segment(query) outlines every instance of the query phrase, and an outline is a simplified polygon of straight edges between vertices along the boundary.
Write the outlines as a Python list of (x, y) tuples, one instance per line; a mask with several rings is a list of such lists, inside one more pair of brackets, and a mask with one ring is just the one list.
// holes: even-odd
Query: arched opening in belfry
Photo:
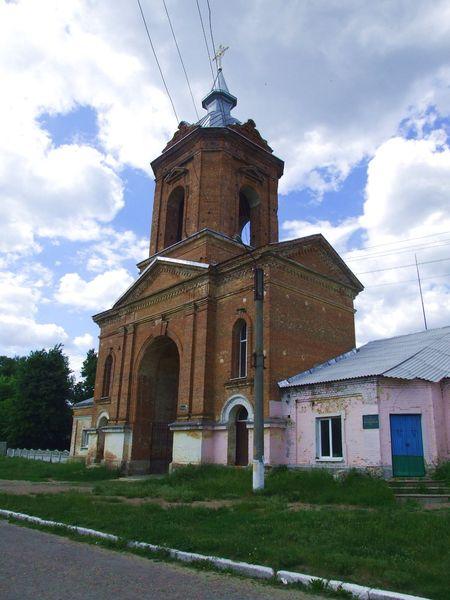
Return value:
[(260, 199), (258, 194), (252, 187), (245, 185), (240, 189), (239, 196), (239, 208), (238, 225), (239, 229), (238, 233), (244, 243), (255, 247), (257, 244), (257, 233), (259, 217), (259, 211)]
[(136, 423), (135, 430), (133, 434), (134, 460), (142, 461), (143, 470), (148, 470), (152, 473), (162, 473), (167, 472), (172, 459), (173, 434), (170, 430), (169, 426), (176, 418), (178, 396), (179, 374), (180, 361), (178, 349), (174, 341), (165, 336), (161, 336), (154, 339), (145, 352), (139, 365), (138, 378), (138, 389)]
[(164, 246), (167, 247), (181, 240), (183, 236), (184, 220), (185, 192), (183, 187), (177, 186), (170, 194), (167, 201), (166, 214), (165, 234), (164, 239)]

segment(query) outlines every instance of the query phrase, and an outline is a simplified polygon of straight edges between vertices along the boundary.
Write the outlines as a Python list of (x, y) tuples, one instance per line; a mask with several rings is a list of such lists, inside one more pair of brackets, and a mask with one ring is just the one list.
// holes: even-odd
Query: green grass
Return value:
[[(156, 551), (133, 547), (130, 548), (124, 538), (119, 538), (116, 542), (79, 534), (73, 531), (57, 527), (41, 525), (9, 517), (8, 521), (18, 526), (46, 532), (65, 537), (76, 541), (106, 548), (113, 551), (136, 555), (156, 562), (160, 561), (174, 563), (179, 563), (179, 559), (172, 557), (169, 551), (162, 548)], [(355, 600), (354, 595), (342, 589), (333, 590), (325, 581), (314, 580), (308, 585), (298, 582), (284, 584), (275, 578), (269, 579), (257, 579), (259, 585), (268, 586), (286, 590), (297, 590), (307, 594), (313, 594), (316, 598), (319, 593), (321, 597), (334, 598), (344, 598), (348, 600)], [(249, 576), (238, 573), (230, 568), (219, 568), (210, 560), (194, 560), (189, 562), (183, 562), (183, 567), (198, 571), (219, 572), (237, 579), (248, 579)]]
[(314, 510), (289, 510), (286, 502), (277, 497), (258, 496), (218, 509), (182, 505), (166, 509), (154, 503), (131, 505), (124, 502), (104, 502), (108, 499), (90, 494), (66, 493), (55, 495), (23, 496), (0, 494), (0, 507), (88, 527), (115, 534), (125, 539), (144, 541), (176, 548), (272, 566), (277, 569), (287, 569), (425, 596), (437, 600), (448, 600), (448, 574), (450, 570), (450, 554), (447, 549), (450, 536), (450, 510), (429, 511), (413, 510), (397, 505), (370, 510), (318, 507)]
[(0, 479), (15, 480), (24, 480), (36, 482), (52, 480), (78, 482), (89, 482), (115, 478), (118, 477), (118, 472), (101, 467), (87, 470), (83, 462), (56, 463), (55, 464), (21, 458), (0, 457)]
[[(209, 465), (201, 467), (187, 467), (177, 470), (173, 474), (136, 482), (122, 482), (118, 481), (103, 483), (96, 486), (95, 493), (99, 495), (114, 495), (132, 498), (137, 497), (161, 498), (174, 502), (190, 502), (198, 500), (235, 499), (252, 498), (251, 479), (252, 475), (250, 470)], [(344, 504), (374, 507), (393, 505), (395, 501), (392, 491), (386, 483), (382, 480), (355, 472), (351, 472), (341, 480), (335, 480), (330, 473), (324, 470), (306, 471), (277, 468), (269, 472), (266, 479), (266, 485), (263, 496), (278, 497), (284, 501), (293, 502), (303, 502), (319, 504)]]
[(447, 462), (443, 463), (442, 463), (437, 467), (433, 474), (433, 478), (437, 480), (442, 480), (446, 482), (446, 484), (450, 486), (450, 461)]

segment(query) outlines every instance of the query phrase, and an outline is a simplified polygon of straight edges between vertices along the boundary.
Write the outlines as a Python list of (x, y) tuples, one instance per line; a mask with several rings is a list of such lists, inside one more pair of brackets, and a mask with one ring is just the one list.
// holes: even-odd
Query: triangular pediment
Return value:
[(355, 288), (359, 291), (364, 287), (339, 255), (321, 234), (310, 236), (280, 243), (276, 250), (277, 254), (294, 261), (316, 272), (332, 278), (345, 284)]
[(115, 308), (166, 289), (195, 277), (208, 271), (209, 265), (204, 263), (158, 256), (154, 258), (142, 272), (138, 278), (118, 300), (114, 305)]

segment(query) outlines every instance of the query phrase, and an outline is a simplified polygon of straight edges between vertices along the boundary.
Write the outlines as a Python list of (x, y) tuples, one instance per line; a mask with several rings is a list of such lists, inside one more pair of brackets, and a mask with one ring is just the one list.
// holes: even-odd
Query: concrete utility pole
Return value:
[(264, 489), (264, 375), (264, 314), (263, 310), (264, 300), (264, 270), (258, 266), (252, 252), (243, 241), (240, 235), (237, 235), (233, 238), (240, 243), (250, 256), (254, 264), (254, 289), (255, 311), (255, 340), (253, 358), (253, 365), (255, 369), (254, 384), (254, 416), (253, 439), (253, 474), (252, 483), (253, 491)]
[(254, 418), (253, 441), (253, 491), (259, 490), (264, 488), (264, 406), (263, 402), (264, 394), (264, 347), (263, 324), (264, 282), (264, 270), (255, 265), (254, 270), (254, 288), (255, 310), (255, 335), (254, 358), (255, 375), (254, 380)]

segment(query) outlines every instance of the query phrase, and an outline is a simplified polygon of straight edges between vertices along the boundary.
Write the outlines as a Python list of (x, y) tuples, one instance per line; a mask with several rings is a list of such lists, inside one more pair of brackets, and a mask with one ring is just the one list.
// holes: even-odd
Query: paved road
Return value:
[(198, 571), (171, 563), (157, 562), (130, 554), (125, 554), (68, 539), (55, 535), (11, 524), (0, 520), (0, 599), (5, 600), (117, 600), (155, 599), (174, 600), (314, 600), (314, 596), (267, 586), (259, 583), (222, 574)]

